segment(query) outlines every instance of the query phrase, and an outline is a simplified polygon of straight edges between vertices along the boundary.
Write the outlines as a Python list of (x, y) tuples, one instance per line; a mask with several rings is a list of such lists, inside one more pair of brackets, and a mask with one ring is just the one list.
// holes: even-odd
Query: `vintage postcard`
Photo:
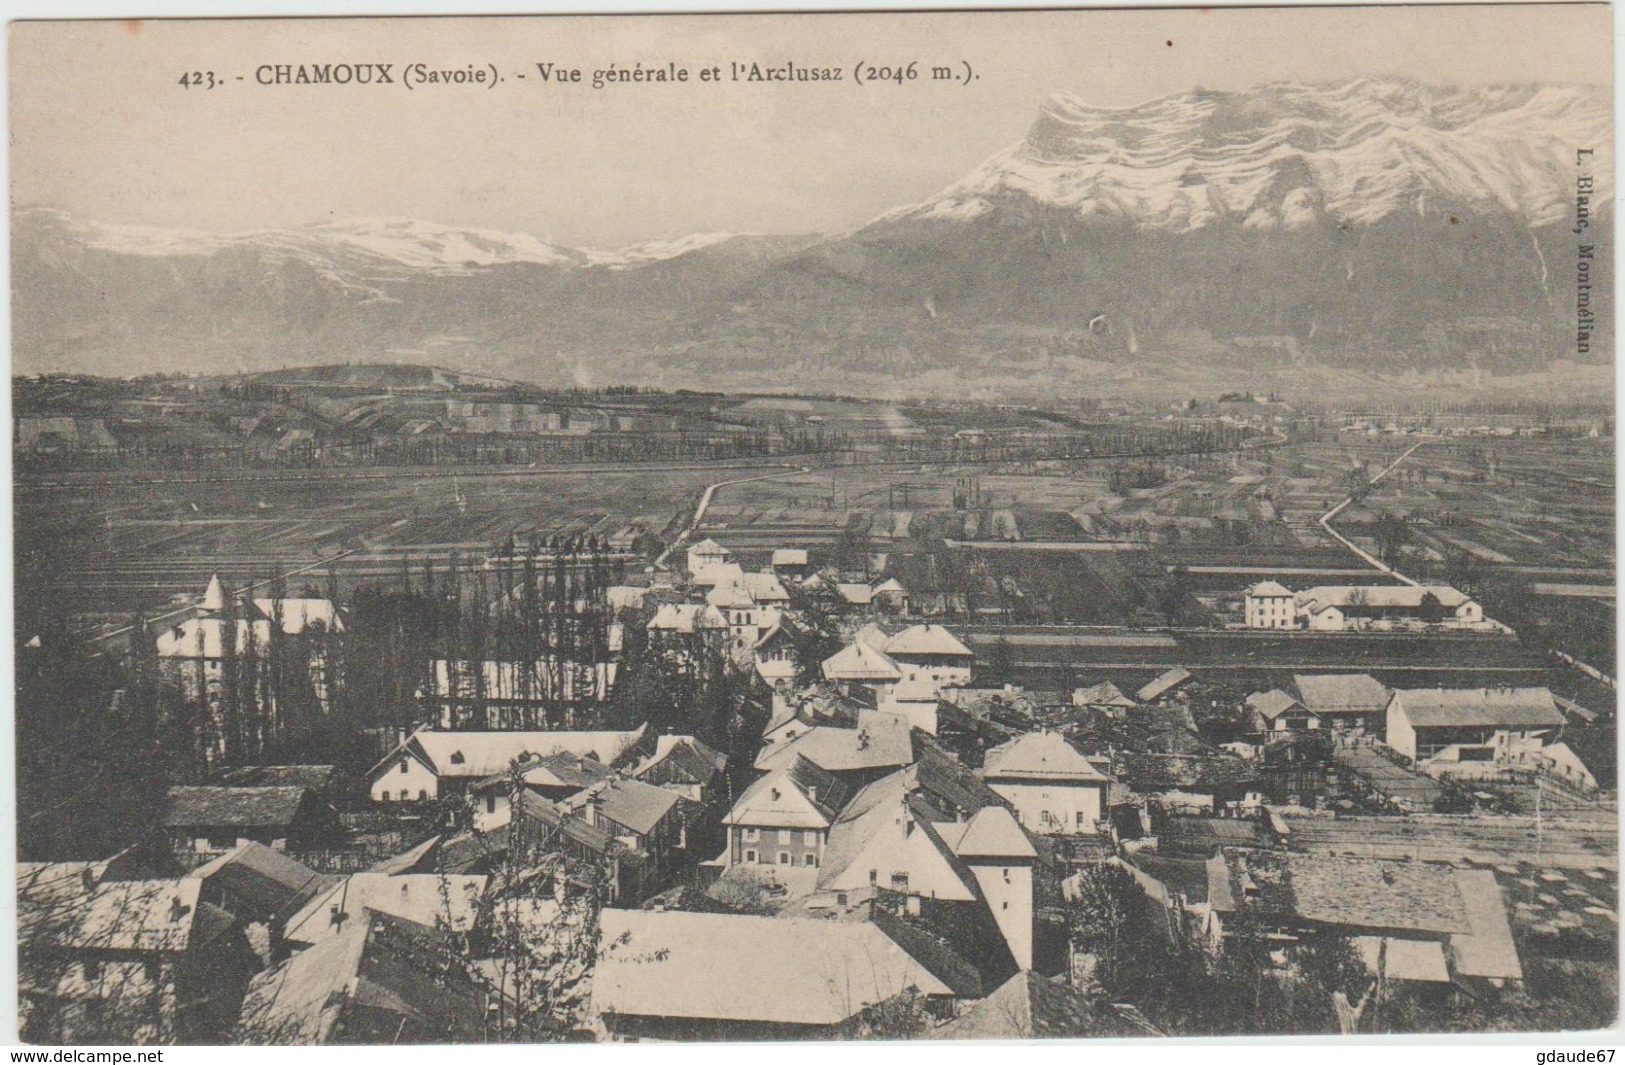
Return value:
[(879, 13), (13, 22), (8, 30), (19, 1038), (46, 1045), (1061, 1039), (1594, 1031), (1616, 1023), (1618, 966), (1612, 9), (1602, 3)]

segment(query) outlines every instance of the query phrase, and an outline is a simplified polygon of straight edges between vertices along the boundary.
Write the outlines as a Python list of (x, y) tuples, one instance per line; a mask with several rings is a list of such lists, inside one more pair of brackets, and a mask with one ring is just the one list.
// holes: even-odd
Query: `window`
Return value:
[(1078, 811), (1076, 814), (1076, 821), (1077, 825), (1080, 829), (1086, 827), (1086, 814), (1082, 811)]
[(495, 813), (496, 797), (494, 794), (488, 794), (485, 801), (486, 811), (488, 813)]
[(892, 890), (902, 892), (906, 892), (909, 887), (909, 875), (905, 872), (894, 872), (891, 876), (890, 881)]
[(776, 831), (776, 842), (783, 843), (787, 843), (791, 842), (792, 830), (784, 829), (780, 829)]
[(400, 763), (399, 771), (403, 774), (409, 773), (409, 760), (404, 758), (403, 758)]
[(466, 759), (461, 751), (455, 751), (450, 757), (450, 763), (454, 765), (461, 765), (465, 763)]
[(380, 793), (380, 802), (388, 803), (391, 799), (391, 793), (387, 790), (385, 790)]
[(1010, 871), (1007, 867), (1001, 870), (1004, 882), (1008, 884), (1010, 881)]
[(804, 866), (813, 867), (817, 865), (817, 859), (815, 855), (811, 853), (804, 854)]
[(780, 865), (787, 865), (792, 864), (792, 856), (787, 852), (779, 852), (778, 857), (778, 861)]
[(759, 840), (761, 831), (757, 828), (746, 828), (744, 831), (744, 837), (746, 841), (755, 842)]
[(844, 907), (844, 906), (848, 905), (848, 900), (849, 896), (845, 892), (836, 894), (836, 900), (837, 904)]
[(426, 801), (429, 797), (426, 789), (419, 789), (418, 797), (420, 801)]
[(87, 981), (95, 981), (101, 978), (102, 970), (100, 960), (89, 959), (84, 961), (82, 966), (84, 976)]
[(813, 830), (808, 830), (804, 832), (804, 845), (808, 847), (816, 847), (818, 843), (818, 833)]
[(869, 872), (869, 882), (872, 887), (877, 884), (878, 877), (877, 870), (871, 869)]
[(745, 853), (745, 861), (748, 863), (755, 863), (757, 860), (757, 852), (754, 850), (747, 850)]

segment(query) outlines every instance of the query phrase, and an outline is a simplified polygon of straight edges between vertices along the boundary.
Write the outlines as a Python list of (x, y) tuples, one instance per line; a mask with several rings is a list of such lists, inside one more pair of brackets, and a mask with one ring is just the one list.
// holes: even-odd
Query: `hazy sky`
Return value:
[[(859, 224), (887, 209), (926, 197), (1023, 135), (1046, 95), (1064, 91), (1103, 105), (1126, 105), (1195, 86), (1230, 90), (1268, 81), (1395, 75), (1442, 83), (1553, 81), (1611, 84), (1610, 15), (1603, 6), (1523, 6), (1257, 10), (706, 16), (14, 24), (11, 34), (11, 157), (14, 200), (55, 205), (97, 220), (236, 231), (359, 216), (404, 215), (447, 223), (524, 231), (559, 243), (606, 247), (699, 231), (825, 232)], [(836, 85), (706, 83), (556, 87), (537, 81), (533, 63), (550, 61), (585, 68), (673, 62), (689, 67), (783, 61), (844, 68), (848, 82)], [(260, 87), (253, 81), (259, 64), (386, 62), (402, 68), (419, 60), (439, 69), (491, 64), (509, 80), (491, 90), (480, 87)], [(852, 85), (848, 80), (857, 61), (971, 65), (980, 78), (969, 85)], [(184, 71), (212, 71), (226, 83), (216, 90), (179, 88)]]

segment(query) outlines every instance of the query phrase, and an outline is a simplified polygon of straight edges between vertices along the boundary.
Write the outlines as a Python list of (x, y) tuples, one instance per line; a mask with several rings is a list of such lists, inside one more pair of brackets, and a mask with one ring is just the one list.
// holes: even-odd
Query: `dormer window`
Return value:
[(461, 765), (465, 763), (466, 759), (461, 751), (454, 751), (450, 757), (450, 763), (454, 765)]
[(404, 774), (409, 772), (409, 760), (404, 758), (400, 761), (400, 772)]

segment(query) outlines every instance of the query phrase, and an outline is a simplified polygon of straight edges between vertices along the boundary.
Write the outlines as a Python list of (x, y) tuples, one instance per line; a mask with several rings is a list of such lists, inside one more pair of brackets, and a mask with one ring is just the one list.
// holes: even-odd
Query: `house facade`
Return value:
[(982, 778), (987, 787), (1010, 803), (1024, 829), (1049, 836), (1093, 833), (1106, 810), (1106, 793), (1112, 781), (1056, 732), (1046, 730), (1021, 736), (986, 752)]

